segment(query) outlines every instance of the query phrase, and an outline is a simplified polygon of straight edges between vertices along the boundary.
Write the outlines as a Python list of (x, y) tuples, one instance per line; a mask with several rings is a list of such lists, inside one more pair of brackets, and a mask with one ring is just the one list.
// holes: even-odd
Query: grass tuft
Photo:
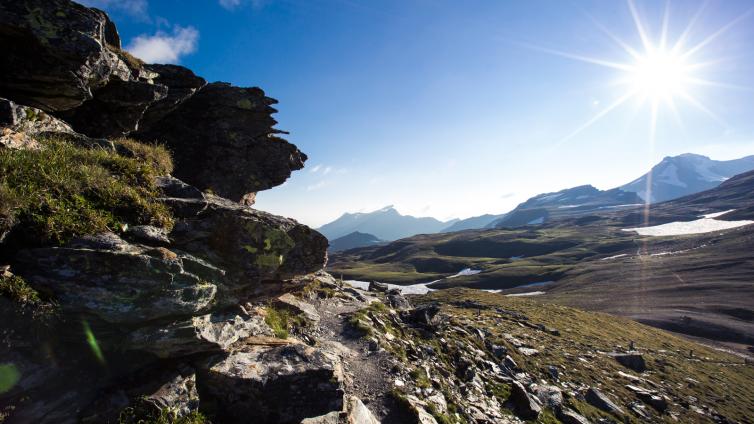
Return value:
[(81, 147), (56, 138), (39, 139), (44, 148), (37, 150), (0, 150), (0, 233), (16, 224), (25, 231), (20, 236), (24, 245), (60, 245), (77, 236), (119, 230), (124, 224), (147, 224), (171, 228), (172, 218), (168, 208), (156, 199), (159, 194), (154, 182), (156, 176), (168, 174), (172, 169), (172, 162), (166, 149), (161, 146), (152, 146), (125, 139), (116, 141), (118, 153), (105, 150)]
[(267, 305), (266, 312), (265, 321), (272, 330), (276, 338), (287, 339), (290, 334), (290, 330), (294, 327), (299, 327), (307, 325), (305, 318), (299, 315), (297, 315), (288, 309), (284, 308), (278, 308), (272, 305)]

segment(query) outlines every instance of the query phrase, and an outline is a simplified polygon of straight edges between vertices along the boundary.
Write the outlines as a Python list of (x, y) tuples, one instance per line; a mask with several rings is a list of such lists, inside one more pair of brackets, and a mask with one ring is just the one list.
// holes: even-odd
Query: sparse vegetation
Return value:
[(205, 415), (200, 412), (194, 411), (184, 416), (179, 416), (176, 412), (166, 408), (161, 410), (157, 413), (145, 414), (140, 414), (133, 408), (128, 407), (120, 413), (118, 420), (118, 424), (211, 424), (211, 422)]
[(19, 304), (26, 305), (32, 305), (39, 304), (41, 300), (37, 291), (30, 286), (28, 284), (23, 278), (14, 275), (8, 277), (4, 276), (0, 276), (0, 295), (8, 298)]
[(156, 176), (168, 174), (173, 170), (170, 157), (165, 147), (148, 145), (125, 139), (116, 142), (117, 153), (98, 148), (92, 149), (78, 146), (60, 139), (48, 138), (39, 140), (44, 147), (39, 150), (0, 150), (0, 206), (0, 232), (16, 223), (25, 229), (19, 236), (26, 245), (60, 245), (76, 236), (111, 230), (117, 230), (126, 224), (150, 224), (165, 227), (172, 226), (172, 217), (167, 207), (156, 200), (158, 193), (153, 181)]
[(276, 307), (273, 305), (267, 305), (266, 312), (265, 321), (269, 327), (273, 330), (275, 337), (282, 339), (287, 339), (289, 336), (292, 329), (297, 326), (302, 326), (306, 325), (306, 320), (301, 316), (292, 313), (289, 309)]

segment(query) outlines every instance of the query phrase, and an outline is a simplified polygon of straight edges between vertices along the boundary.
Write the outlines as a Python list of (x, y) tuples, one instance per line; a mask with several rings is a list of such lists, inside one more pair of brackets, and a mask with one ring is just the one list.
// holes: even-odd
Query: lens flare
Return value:
[(89, 325), (86, 321), (82, 321), (85, 336), (87, 344), (89, 345), (93, 353), (99, 362), (103, 364), (106, 363), (101, 349), (96, 338)]

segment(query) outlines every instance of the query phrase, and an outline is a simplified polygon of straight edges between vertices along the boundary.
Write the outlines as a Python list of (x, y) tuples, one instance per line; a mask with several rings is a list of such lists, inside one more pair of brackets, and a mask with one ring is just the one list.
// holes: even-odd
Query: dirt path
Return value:
[(349, 350), (342, 355), (344, 371), (346, 375), (345, 382), (347, 393), (358, 396), (367, 406), (379, 420), (385, 423), (403, 423), (412, 421), (403, 408), (399, 408), (395, 401), (389, 394), (395, 384), (390, 372), (394, 365), (395, 360), (390, 353), (383, 350), (370, 352), (368, 340), (350, 328), (348, 321), (349, 315), (364, 308), (369, 304), (364, 302), (330, 298), (313, 302), (321, 317), (319, 338), (321, 342), (336, 342), (341, 344)]

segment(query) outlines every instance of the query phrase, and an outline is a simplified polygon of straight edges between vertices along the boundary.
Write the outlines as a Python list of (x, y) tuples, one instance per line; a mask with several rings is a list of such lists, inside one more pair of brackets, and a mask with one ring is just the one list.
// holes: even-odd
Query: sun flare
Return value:
[(666, 4), (661, 28), (656, 39), (651, 37), (646, 24), (640, 17), (633, 0), (626, 0), (641, 42), (639, 47), (631, 46), (598, 22), (594, 22), (630, 59), (620, 62), (533, 46), (539, 50), (571, 59), (609, 68), (620, 72), (615, 85), (623, 87), (623, 92), (613, 101), (598, 111), (588, 120), (562, 139), (557, 145), (573, 138), (613, 111), (631, 100), (637, 100), (641, 104), (649, 105), (651, 113), (650, 122), (650, 144), (654, 144), (655, 131), (660, 107), (664, 106), (674, 115), (678, 124), (683, 125), (677, 105), (680, 101), (696, 109), (724, 127), (729, 127), (723, 120), (696, 97), (695, 88), (702, 86), (735, 89), (743, 89), (740, 87), (707, 79), (697, 74), (702, 70), (709, 72), (720, 59), (701, 61), (698, 54), (732, 27), (754, 13), (754, 7), (693, 45), (689, 43), (695, 30), (696, 21), (703, 13), (707, 3), (702, 5), (688, 23), (682, 33), (671, 43), (669, 39), (669, 3)]
[(691, 75), (692, 67), (685, 63), (682, 57), (671, 52), (659, 50), (638, 58), (635, 64), (629, 72), (630, 76), (629, 80), (633, 90), (639, 95), (654, 101), (661, 100), (671, 101), (676, 96), (683, 94), (688, 95), (688, 80)]

